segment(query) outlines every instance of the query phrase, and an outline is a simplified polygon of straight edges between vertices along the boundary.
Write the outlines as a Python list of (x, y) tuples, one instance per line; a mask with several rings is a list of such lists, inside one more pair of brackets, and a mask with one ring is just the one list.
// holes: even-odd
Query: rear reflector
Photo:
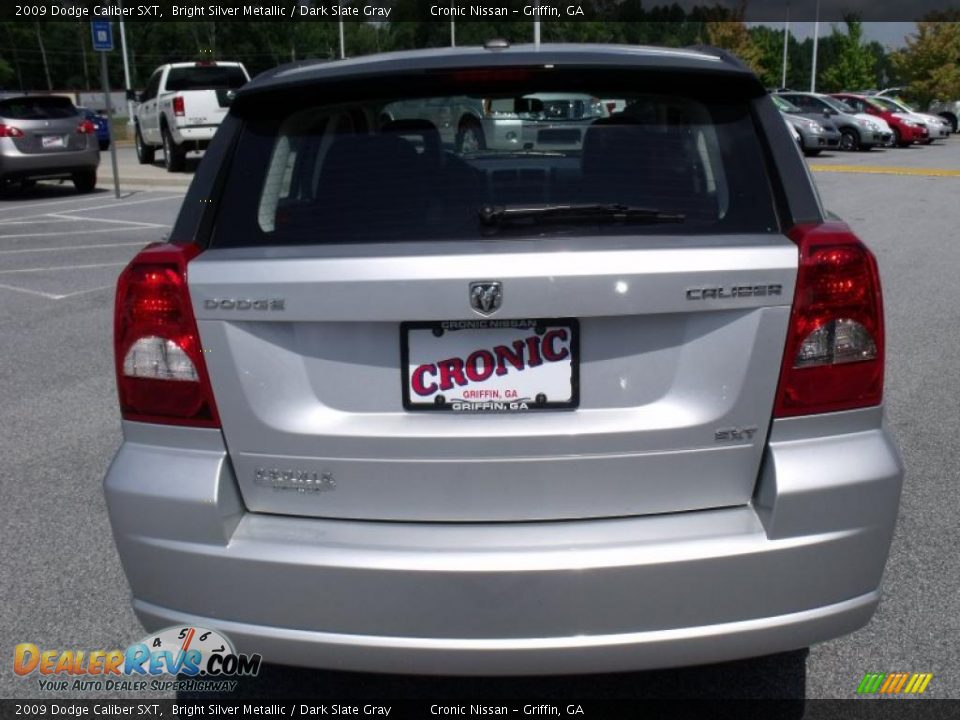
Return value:
[(219, 427), (219, 420), (187, 287), (187, 263), (201, 251), (196, 245), (154, 244), (141, 251), (122, 272), (118, 281), (115, 310), (114, 343), (116, 375), (123, 419), (145, 422), (210, 427)]
[(184, 98), (181, 96), (174, 96), (172, 103), (175, 116), (185, 116), (185, 107)]
[(774, 413), (777, 418), (846, 410), (877, 405), (882, 401), (884, 365), (884, 334), (881, 289), (875, 258), (845, 224), (798, 225), (788, 234), (799, 247), (799, 270)]

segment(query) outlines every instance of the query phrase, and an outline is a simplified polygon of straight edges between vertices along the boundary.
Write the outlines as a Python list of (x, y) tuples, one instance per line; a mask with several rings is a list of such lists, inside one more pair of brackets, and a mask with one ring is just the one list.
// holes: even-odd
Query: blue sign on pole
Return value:
[(107, 21), (91, 21), (91, 30), (94, 51), (112, 51), (114, 48), (111, 22)]

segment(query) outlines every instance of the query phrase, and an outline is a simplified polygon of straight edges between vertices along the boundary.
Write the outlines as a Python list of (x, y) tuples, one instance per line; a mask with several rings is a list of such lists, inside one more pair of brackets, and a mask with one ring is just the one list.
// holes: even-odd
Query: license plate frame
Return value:
[[(401, 376), (402, 401), (405, 410), (415, 412), (491, 413), (516, 414), (539, 411), (576, 410), (580, 402), (580, 328), (578, 319), (569, 317), (509, 320), (406, 321), (400, 324)], [(446, 336), (447, 350), (435, 352), (437, 362), (458, 357), (457, 350), (469, 359), (462, 348), (477, 347), (476, 353), (486, 349), (495, 360), (496, 366), (490, 377), (492, 382), (475, 382), (464, 372), (468, 385), (459, 387), (459, 383), (444, 391), (442, 387), (422, 400), (412, 392), (411, 377), (433, 355), (425, 357), (423, 346), (430, 343), (426, 330), (437, 340), (433, 343), (437, 349), (443, 347), (440, 338)], [(558, 387), (565, 375), (569, 367), (569, 392), (559, 400), (542, 399), (539, 393), (515, 393), (516, 397), (506, 396), (494, 377), (510, 379), (516, 386), (521, 372), (538, 371), (542, 390)], [(517, 370), (515, 365), (503, 362), (506, 372), (497, 377), (500, 355), (494, 355), (496, 347), (504, 345), (500, 340), (512, 337), (523, 342), (524, 370)], [(499, 391), (499, 396), (455, 397), (447, 400), (445, 393), (465, 392), (471, 390)], [(530, 340), (535, 336), (539, 339), (540, 364), (531, 362)], [(569, 355), (558, 360), (544, 357), (544, 341), (549, 343), (547, 354), (560, 355), (568, 349)], [(411, 336), (417, 333), (416, 346), (411, 356)], [(519, 350), (511, 343), (506, 349), (513, 349), (512, 357), (517, 358)], [(436, 400), (437, 395), (444, 395), (443, 403)], [(564, 338), (559, 331), (567, 330), (568, 337)], [(412, 360), (417, 363), (416, 369), (411, 365)]]
[(63, 135), (41, 135), (41, 146), (43, 150), (52, 149), (65, 149), (67, 145), (66, 141)]

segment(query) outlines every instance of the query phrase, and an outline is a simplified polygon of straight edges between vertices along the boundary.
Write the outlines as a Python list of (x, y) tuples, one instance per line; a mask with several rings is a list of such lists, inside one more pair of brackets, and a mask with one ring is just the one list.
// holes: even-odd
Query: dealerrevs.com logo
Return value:
[(257, 676), (262, 659), (259, 654), (237, 654), (229, 639), (218, 631), (192, 626), (173, 626), (146, 637), (123, 650), (77, 650), (41, 649), (33, 643), (19, 643), (14, 650), (14, 672), (20, 676), (36, 676), (41, 691), (115, 691), (119, 690), (232, 691), (238, 682), (232, 678)]

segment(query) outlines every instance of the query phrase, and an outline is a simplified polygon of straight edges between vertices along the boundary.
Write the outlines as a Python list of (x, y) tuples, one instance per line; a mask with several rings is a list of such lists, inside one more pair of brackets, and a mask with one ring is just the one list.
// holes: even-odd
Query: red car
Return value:
[(911, 144), (925, 141), (928, 137), (928, 129), (923, 125), (901, 117), (902, 113), (896, 113), (878, 103), (868, 96), (848, 93), (835, 93), (831, 96), (839, 99), (855, 108), (858, 112), (868, 114), (882, 118), (891, 128), (893, 132), (893, 143), (898, 146), (905, 147)]

